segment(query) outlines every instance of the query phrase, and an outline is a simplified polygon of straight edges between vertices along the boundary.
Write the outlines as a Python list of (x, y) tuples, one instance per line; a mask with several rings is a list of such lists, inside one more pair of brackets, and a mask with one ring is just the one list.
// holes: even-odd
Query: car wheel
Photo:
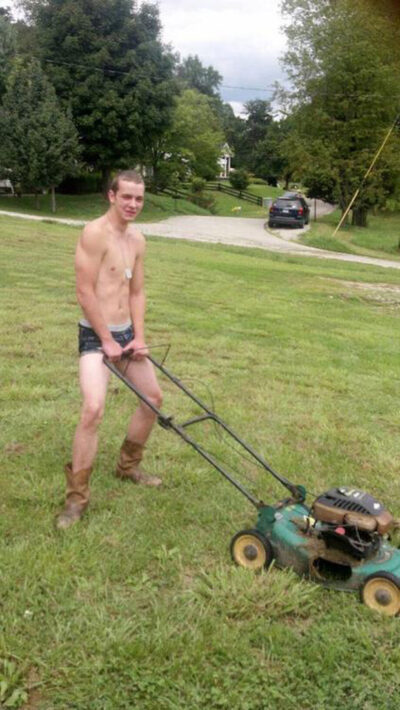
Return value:
[(269, 221), (268, 223), (268, 227), (270, 228), (273, 228), (275, 225), (275, 223)]

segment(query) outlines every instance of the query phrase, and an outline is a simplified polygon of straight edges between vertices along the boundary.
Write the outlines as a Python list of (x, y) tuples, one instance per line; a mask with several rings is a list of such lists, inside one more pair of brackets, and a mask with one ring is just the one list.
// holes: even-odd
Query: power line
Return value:
[[(95, 72), (106, 74), (114, 74), (131, 76), (133, 72), (136, 76), (142, 76), (148, 78), (148, 74), (141, 72), (134, 68), (128, 71), (113, 69), (105, 67), (97, 67), (89, 66), (86, 64), (82, 64), (75, 62), (68, 62), (61, 60), (51, 60), (53, 59), (34, 57), (40, 61), (56, 65), (79, 68)], [(220, 87), (222, 88), (234, 90), (255, 91), (272, 93), (276, 90), (275, 88), (257, 87), (252, 87), (236, 86), (221, 84)]]
[(262, 92), (273, 93), (277, 89), (275, 88), (246, 87), (240, 86), (233, 86), (222, 84), (219, 86), (222, 88), (236, 90), (253, 91)]
[[(115, 74), (129, 76), (134, 76), (140, 78), (149, 78), (148, 74), (135, 68), (127, 71), (103, 67), (96, 67), (74, 62), (68, 62), (61, 60), (54, 60), (45, 58), (33, 57), (40, 61), (52, 64), (83, 69), (87, 71), (105, 74)], [(334, 93), (330, 91), (326, 90), (307, 95), (311, 98), (323, 95), (328, 95), (333, 98), (345, 97), (350, 99), (367, 97), (368, 98), (379, 98), (383, 95), (378, 92), (355, 92), (351, 93), (345, 92), (341, 92)], [(263, 87), (251, 87), (220, 84), (220, 88), (232, 90), (249, 91), (256, 92), (275, 93), (278, 87), (272, 84), (268, 85), (271, 88)], [(284, 92), (294, 93), (282, 86)], [(400, 97), (395, 95), (394, 99)]]

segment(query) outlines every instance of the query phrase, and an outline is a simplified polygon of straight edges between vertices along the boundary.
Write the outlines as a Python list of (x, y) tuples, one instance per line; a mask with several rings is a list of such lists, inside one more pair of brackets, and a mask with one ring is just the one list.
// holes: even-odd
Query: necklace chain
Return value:
[(126, 259), (124, 250), (122, 246), (122, 242), (120, 243), (118, 242), (121, 255), (123, 260), (124, 266), (124, 270), (125, 278), (129, 280), (132, 279), (132, 271), (128, 264)]

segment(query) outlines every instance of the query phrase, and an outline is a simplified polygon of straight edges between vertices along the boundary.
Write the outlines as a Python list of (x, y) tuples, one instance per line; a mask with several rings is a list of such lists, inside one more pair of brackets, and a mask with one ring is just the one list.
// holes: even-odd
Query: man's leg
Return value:
[[(149, 476), (142, 471), (139, 465), (143, 456), (144, 447), (156, 420), (157, 416), (144, 402), (140, 401), (139, 405), (130, 421), (126, 438), (122, 446), (119, 460), (117, 466), (116, 474), (119, 478), (132, 480), (133, 482), (153, 486), (161, 485), (161, 479), (153, 476)], [(144, 360), (130, 361), (128, 367), (122, 369), (131, 381), (147, 398), (151, 403), (159, 409), (162, 404), (162, 393), (158, 383), (153, 365), (146, 357)]]
[(80, 418), (74, 438), (72, 466), (74, 471), (91, 467), (96, 456), (98, 443), (98, 427), (103, 417), (107, 388), (110, 372), (103, 362), (103, 354), (98, 352), (81, 355), (79, 363), (79, 372), (80, 386), (83, 399)]
[(97, 432), (98, 426), (103, 416), (105, 399), (109, 377), (109, 372), (103, 363), (102, 353), (88, 353), (80, 357), (79, 375), (81, 391), (83, 399), (80, 420), (76, 430), (73, 447), (73, 459), (72, 464), (66, 464), (65, 471), (67, 482), (65, 507), (58, 517), (56, 523), (58, 529), (66, 529), (80, 518), (89, 504), (89, 481), (93, 463), (97, 450), (98, 437)]
[[(147, 398), (153, 405), (160, 409), (162, 402), (162, 393), (158, 383), (153, 364), (146, 357), (142, 360), (134, 361), (130, 361), (126, 374), (131, 381)], [(144, 445), (149, 437), (157, 416), (144, 402), (140, 401), (139, 405), (132, 417), (130, 421), (127, 434), (128, 438)]]

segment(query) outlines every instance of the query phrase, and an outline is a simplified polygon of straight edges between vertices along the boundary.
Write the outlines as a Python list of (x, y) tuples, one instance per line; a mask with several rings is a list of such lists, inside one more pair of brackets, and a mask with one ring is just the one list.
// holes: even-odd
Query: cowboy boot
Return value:
[(162, 484), (161, 479), (155, 476), (151, 476), (142, 471), (139, 465), (143, 456), (143, 452), (145, 447), (141, 444), (125, 438), (120, 451), (120, 454), (115, 473), (116, 477), (125, 480), (131, 480), (133, 483), (156, 487)]
[(55, 526), (59, 529), (66, 529), (81, 518), (89, 503), (89, 481), (92, 468), (82, 469), (74, 473), (72, 470), (72, 464), (68, 463), (65, 467), (65, 472), (67, 481), (65, 506), (63, 511), (57, 517)]

